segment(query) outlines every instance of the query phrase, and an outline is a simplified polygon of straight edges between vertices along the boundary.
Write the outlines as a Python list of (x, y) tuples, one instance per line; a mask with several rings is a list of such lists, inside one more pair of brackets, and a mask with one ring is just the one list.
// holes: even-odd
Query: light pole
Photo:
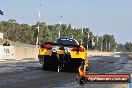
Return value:
[(73, 23), (70, 23), (71, 26), (73, 31), (72, 30), (72, 35), (71, 33), (72, 37), (71, 36), (72, 40), (74, 37), (73, 32), (75, 28), (73, 25)]
[(62, 15), (60, 19), (60, 24), (59, 33), (58, 34), (60, 39), (60, 33), (61, 35), (60, 31), (62, 22), (61, 23), (62, 17)]
[(81, 33), (82, 31), (81, 43), (82, 45), (83, 43), (83, 31), (84, 31), (82, 27)]
[(111, 46), (110, 41), (109, 44), (109, 51), (110, 53)]
[(93, 35), (92, 37), (92, 49), (93, 47)]
[(103, 40), (104, 40), (102, 36), (100, 36), (100, 47), (101, 53), (103, 50)]
[(103, 45), (102, 40), (101, 42), (101, 51), (102, 53)]
[(38, 26), (36, 27), (37, 29), (37, 36), (36, 45), (40, 44), (39, 43), (39, 34), (40, 26), (39, 26), (41, 14), (40, 12), (41, 4), (39, 6), (38, 19)]
[(90, 35), (89, 37), (89, 32), (86, 34), (88, 34), (87, 37), (88, 37), (87, 44), (87, 51), (89, 47), (88, 48), (89, 39)]
[(98, 36), (96, 36), (96, 41), (97, 45), (96, 43), (96, 49), (98, 49)]
[(37, 30), (37, 36), (36, 45), (38, 45), (39, 41), (39, 23), (37, 27), (36, 26)]

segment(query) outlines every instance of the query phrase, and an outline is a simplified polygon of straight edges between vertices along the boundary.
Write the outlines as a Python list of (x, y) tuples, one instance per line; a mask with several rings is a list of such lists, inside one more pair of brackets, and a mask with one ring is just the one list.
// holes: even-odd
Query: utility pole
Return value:
[(61, 15), (60, 22), (60, 26), (58, 34), (60, 39), (60, 33), (61, 35), (60, 29), (61, 31), (61, 27), (62, 21), (61, 23), (62, 17)]

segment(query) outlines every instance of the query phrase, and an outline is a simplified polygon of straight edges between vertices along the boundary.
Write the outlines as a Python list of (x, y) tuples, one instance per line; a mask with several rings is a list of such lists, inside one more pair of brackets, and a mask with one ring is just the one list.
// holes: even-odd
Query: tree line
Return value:
[[(122, 47), (118, 44), (117, 44), (115, 39), (114, 36), (115, 35), (104, 34), (106, 35), (100, 36), (94, 35), (90, 29), (88, 28), (74, 28), (70, 25), (72, 24), (61, 24), (48, 25), (44, 22), (39, 22), (33, 25), (24, 24), (20, 24), (15, 21), (17, 20), (11, 19), (7, 21), (1, 21), (0, 24), (0, 32), (4, 33), (4, 38), (13, 41), (23, 43), (29, 44), (33, 44), (33, 46), (36, 42), (37, 34), (39, 37), (39, 44), (41, 44), (48, 41), (48, 42), (52, 42), (59, 38), (59, 30), (60, 32), (60, 37), (74, 38), (75, 39), (87, 49), (87, 48), (92, 50), (107, 51), (115, 51), (116, 49), (121, 50), (119, 47)], [(129, 44), (123, 46), (128, 48), (131, 49), (127, 51), (131, 51), (132, 49), (132, 44), (129, 43)], [(39, 33), (37, 28), (38, 24), (40, 28)], [(118, 45), (118, 47), (116, 46)]]

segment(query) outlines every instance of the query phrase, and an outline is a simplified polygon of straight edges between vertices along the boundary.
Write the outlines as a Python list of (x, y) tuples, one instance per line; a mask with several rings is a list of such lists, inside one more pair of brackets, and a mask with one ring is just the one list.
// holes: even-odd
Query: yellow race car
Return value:
[(46, 70), (54, 70), (60, 72), (62, 70), (70, 71), (74, 72), (78, 72), (82, 71), (82, 70), (86, 72), (89, 69), (88, 64), (88, 59), (86, 51), (84, 47), (80, 45), (79, 44), (75, 39), (67, 38), (60, 38), (58, 39), (54, 42), (44, 42), (46, 43), (42, 44), (40, 50), (39, 48), (39, 53), (38, 58), (41, 64), (43, 64), (43, 69)]

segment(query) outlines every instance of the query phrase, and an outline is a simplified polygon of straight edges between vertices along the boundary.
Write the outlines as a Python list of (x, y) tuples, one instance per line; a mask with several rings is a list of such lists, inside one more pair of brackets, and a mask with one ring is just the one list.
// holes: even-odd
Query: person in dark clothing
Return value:
[(11, 46), (10, 42), (6, 41), (3, 45), (4, 46)]

